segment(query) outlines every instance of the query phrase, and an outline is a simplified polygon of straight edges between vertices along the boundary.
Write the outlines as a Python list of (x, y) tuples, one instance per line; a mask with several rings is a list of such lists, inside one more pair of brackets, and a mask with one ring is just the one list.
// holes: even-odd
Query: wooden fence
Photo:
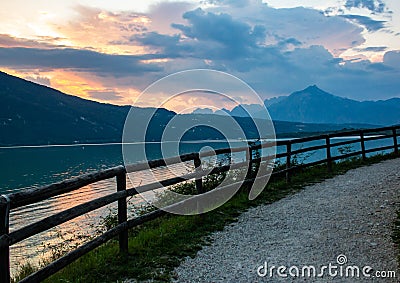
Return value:
[[(196, 189), (199, 194), (203, 193), (203, 177), (212, 174), (218, 174), (232, 169), (239, 168), (269, 160), (271, 157), (252, 153), (256, 152), (263, 153), (260, 149), (272, 146), (285, 147), (283, 152), (276, 154), (275, 158), (286, 158), (285, 167), (271, 174), (285, 174), (288, 182), (295, 169), (326, 163), (328, 171), (332, 170), (332, 163), (338, 160), (355, 156), (361, 156), (365, 160), (368, 153), (392, 149), (395, 154), (399, 154), (399, 146), (397, 141), (399, 126), (380, 128), (341, 132), (323, 135), (251, 145), (246, 147), (219, 149), (212, 152), (186, 154), (176, 157), (117, 167), (93, 173), (83, 175), (79, 177), (42, 187), (24, 190), (9, 194), (0, 196), (0, 282), (10, 282), (10, 247), (23, 240), (99, 208), (115, 202), (118, 202), (118, 225), (63, 256), (21, 281), (22, 282), (40, 282), (63, 268), (85, 254), (113, 238), (118, 237), (120, 252), (128, 252), (128, 229), (129, 229), (168, 213), (162, 210), (156, 210), (141, 216), (128, 220), (127, 207), (127, 198), (143, 192), (177, 184), (189, 180), (195, 180)], [(116, 178), (116, 192), (107, 195), (70, 208), (9, 233), (9, 218), (10, 210), (32, 204), (73, 191), (90, 184), (112, 178)], [(143, 170), (181, 163), (182, 162), (193, 162), (195, 168), (194, 172), (180, 177), (176, 177), (134, 188), (126, 188), (126, 174)], [(208, 156), (234, 153), (235, 152), (246, 152), (246, 162), (217, 166), (210, 171), (203, 170), (201, 159)], [(312, 162), (300, 164), (293, 162), (293, 157), (303, 153), (313, 152), (319, 150), (326, 150), (326, 157)], [(361, 151), (350, 151), (336, 156), (332, 156), (332, 148), (360, 144)], [(390, 139), (391, 145), (366, 149), (366, 142), (371, 141), (382, 140)], [(314, 141), (320, 144), (311, 146), (294, 149), (294, 144), (302, 144)], [(347, 137), (355, 136), (351, 139), (339, 142), (333, 142), (334, 138)], [(250, 178), (255, 174), (246, 174), (251, 177), (245, 181), (252, 183), (255, 179)]]

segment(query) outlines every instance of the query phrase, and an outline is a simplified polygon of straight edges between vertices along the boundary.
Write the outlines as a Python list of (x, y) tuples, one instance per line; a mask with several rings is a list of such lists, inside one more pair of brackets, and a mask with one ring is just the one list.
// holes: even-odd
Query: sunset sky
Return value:
[[(82, 0), (57, 1), (43, 0), (30, 1), (22, 0), (3, 0), (0, 11), (0, 70), (75, 95), (94, 100), (119, 104), (131, 104), (140, 93), (151, 83), (171, 73), (194, 68), (205, 68), (225, 71), (238, 77), (254, 88), (263, 99), (275, 96), (286, 95), (314, 84), (333, 94), (359, 100), (374, 100), (400, 96), (400, 2), (396, 0), (331, 0), (321, 1), (273, 0), (269, 1), (247, 0), (162, 1)], [(200, 95), (188, 103), (199, 106), (204, 98)]]

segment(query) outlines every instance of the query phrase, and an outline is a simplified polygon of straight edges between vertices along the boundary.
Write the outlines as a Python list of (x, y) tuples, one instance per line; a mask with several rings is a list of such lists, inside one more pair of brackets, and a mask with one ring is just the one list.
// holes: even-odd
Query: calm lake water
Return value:
[[(37, 187), (57, 182), (83, 174), (123, 164), (122, 149), (121, 144), (110, 144), (106, 145), (85, 145), (42, 147), (28, 147), (0, 148), (0, 195), (28, 188)], [(90, 236), (95, 234), (99, 223), (102, 219), (115, 209), (115, 204), (80, 217), (14, 245), (11, 249), (13, 270), (28, 260), (34, 263), (39, 263), (40, 259), (48, 257), (54, 250), (67, 249), (87, 240)], [(13, 231), (28, 224), (46, 217), (55, 213), (115, 191), (116, 185), (114, 178), (83, 187), (76, 191), (41, 202), (36, 204), (13, 210), (10, 217), (10, 230)], [(226, 142), (209, 141), (205, 142), (180, 143), (179, 154), (196, 152), (205, 147), (210, 147), (215, 149), (228, 147)], [(296, 157), (299, 162), (311, 162), (325, 157), (325, 150), (318, 150), (311, 153), (300, 154)], [(147, 159), (157, 159), (162, 157), (159, 143), (151, 143), (146, 145)], [(150, 172), (141, 172), (134, 175), (133, 185), (142, 185), (151, 180), (147, 177)], [(144, 201), (138, 197), (130, 199), (129, 206), (132, 216)], [(390, 138), (385, 140), (366, 142), (366, 148), (389, 145), (393, 142)], [(294, 149), (322, 144), (321, 140), (306, 143), (293, 145)], [(129, 163), (143, 161), (133, 155), (129, 158)], [(332, 143), (352, 139), (353, 137), (332, 139)], [(181, 168), (183, 173), (193, 168), (189, 163)], [(168, 177), (163, 169), (159, 169), (157, 174), (163, 177)], [(346, 151), (360, 149), (359, 143), (354, 145)], [(333, 148), (332, 152), (333, 156), (340, 154), (339, 148)], [(238, 161), (244, 160), (244, 154), (233, 157)], [(236, 142), (233, 146), (245, 146), (246, 142)], [(285, 148), (278, 148), (276, 152), (282, 152)], [(131, 148), (142, 146), (133, 144)]]
[[(69, 146), (17, 147), (0, 148), (0, 194), (5, 194), (31, 188), (43, 186), (70, 178), (123, 164), (122, 148), (121, 144), (91, 145), (86, 144)], [(28, 260), (38, 265), (40, 259), (48, 257), (54, 250), (67, 249), (86, 240), (95, 233), (101, 220), (116, 209), (116, 204), (112, 204), (65, 223), (57, 227), (23, 241), (11, 247), (11, 263), (14, 272), (17, 266), (24, 263)], [(35, 204), (12, 210), (10, 217), (10, 232), (56, 213), (96, 198), (116, 191), (116, 182), (113, 178), (86, 186), (76, 191), (52, 198)], [(228, 147), (227, 142), (216, 142), (208, 141), (207, 143), (201, 142), (194, 142), (182, 143), (177, 151), (171, 149), (163, 152), (165, 158), (186, 153), (197, 152), (201, 149), (211, 147), (215, 149)], [(153, 174), (162, 178), (168, 177), (170, 173), (161, 168), (150, 171), (143, 171), (136, 173), (130, 181), (131, 186), (143, 185), (155, 180)], [(147, 159), (152, 160), (162, 158), (160, 143), (147, 143), (146, 148)], [(145, 203), (142, 198), (136, 197), (129, 200), (129, 207), (132, 216)], [(183, 174), (192, 169), (193, 165), (189, 164), (176, 165), (175, 169)], [(132, 154), (128, 159), (130, 164), (143, 161), (139, 154)], [(133, 144), (128, 146), (130, 152), (139, 151), (143, 144)], [(234, 146), (245, 146), (246, 142), (236, 142)]]

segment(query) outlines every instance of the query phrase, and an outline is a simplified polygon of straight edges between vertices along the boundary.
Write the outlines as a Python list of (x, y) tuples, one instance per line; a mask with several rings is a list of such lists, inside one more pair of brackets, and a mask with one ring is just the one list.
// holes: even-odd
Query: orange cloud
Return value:
[(66, 70), (59, 69), (51, 71), (35, 70), (15, 70), (7, 68), (2, 68), (2, 71), (15, 76), (37, 83), (51, 87), (67, 94), (83, 98), (100, 102), (122, 105), (131, 105), (133, 100), (140, 94), (140, 90), (128, 85), (125, 85), (121, 87), (116, 87), (114, 82), (107, 82), (90, 74), (76, 73)]
[(111, 54), (144, 54), (146, 51), (146, 47), (135, 45), (128, 39), (134, 34), (140, 33), (146, 30), (151, 21), (147, 16), (131, 12), (125, 12), (115, 13), (101, 10), (101, 9), (79, 6), (74, 10), (79, 14), (76, 18), (66, 23), (59, 24), (54, 22), (52, 25), (58, 34), (62, 34), (65, 39), (63, 43), (70, 46), (87, 49), (91, 49), (99, 52)]

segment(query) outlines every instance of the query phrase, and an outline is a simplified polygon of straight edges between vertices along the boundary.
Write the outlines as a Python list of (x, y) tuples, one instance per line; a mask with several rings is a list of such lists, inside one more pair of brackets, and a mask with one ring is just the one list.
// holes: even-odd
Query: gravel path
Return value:
[[(241, 215), (238, 222), (226, 227), (223, 231), (212, 234), (213, 243), (199, 251), (195, 258), (188, 258), (175, 270), (177, 282), (329, 282), (400, 282), (400, 275), (396, 259), (396, 249), (390, 238), (400, 199), (400, 158), (352, 170), (343, 175), (307, 187), (300, 192), (269, 205), (258, 206)], [(367, 278), (362, 275), (363, 266), (370, 266), (374, 269), (369, 273), (374, 275), (376, 271), (395, 271), (398, 279)], [(286, 266), (287, 279), (277, 276), (277, 270), (273, 269), (273, 277), (268, 274), (264, 277), (258, 275), (256, 270), (267, 262), (269, 271), (271, 266)], [(332, 264), (331, 274), (338, 272), (337, 277), (329, 276), (329, 270), (325, 268), (323, 278), (308, 277), (308, 271), (302, 267), (314, 265), (318, 275), (321, 271), (321, 266)], [(345, 276), (349, 266), (357, 266), (360, 270), (360, 279), (340, 277), (340, 266)], [(339, 265), (337, 260), (340, 255), (347, 257), (347, 263)], [(291, 266), (296, 266), (299, 270), (299, 277), (293, 277), (296, 273), (296, 268)], [(259, 273), (264, 273), (266, 269), (262, 268)]]

